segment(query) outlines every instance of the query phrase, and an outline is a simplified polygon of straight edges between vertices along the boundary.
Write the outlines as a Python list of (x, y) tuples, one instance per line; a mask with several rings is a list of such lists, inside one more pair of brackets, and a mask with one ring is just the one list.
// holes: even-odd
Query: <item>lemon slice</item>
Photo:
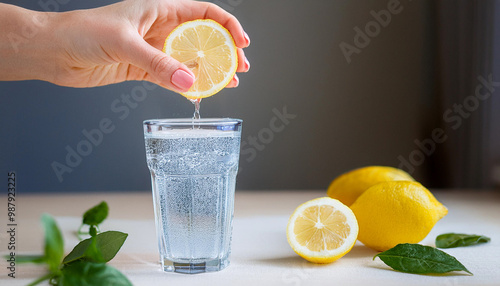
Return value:
[(289, 244), (295, 252), (308, 261), (318, 263), (330, 263), (340, 258), (349, 252), (355, 244), (358, 233), (358, 225), (355, 216), (352, 211), (338, 200), (327, 197), (323, 197), (306, 202), (299, 206), (290, 217), (287, 228), (287, 236)]
[(195, 74), (195, 80), (193, 85), (188, 91), (181, 94), (189, 99), (197, 99), (211, 96), (218, 92), (228, 84), (232, 79), (236, 71), (238, 64), (237, 48), (231, 35), (223, 26), (212, 20), (207, 19), (203, 20), (196, 20), (183, 23), (174, 29), (165, 40), (163, 52), (186, 65)]

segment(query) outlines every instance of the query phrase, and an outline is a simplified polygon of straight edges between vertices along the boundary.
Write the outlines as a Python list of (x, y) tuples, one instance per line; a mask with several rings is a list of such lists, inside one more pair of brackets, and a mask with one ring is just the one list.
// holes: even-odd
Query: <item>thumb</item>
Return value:
[(195, 75), (183, 64), (159, 50), (155, 48), (141, 38), (132, 45), (131, 46), (129, 52), (130, 62), (140, 68), (144, 70), (160, 84), (169, 89), (179, 92), (186, 92), (193, 84), (195, 80)]

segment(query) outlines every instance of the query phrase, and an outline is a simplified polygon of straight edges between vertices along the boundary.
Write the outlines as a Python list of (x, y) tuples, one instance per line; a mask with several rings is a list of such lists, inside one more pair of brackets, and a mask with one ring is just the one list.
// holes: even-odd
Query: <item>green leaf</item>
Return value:
[(106, 286), (110, 285), (117, 286), (132, 286), (132, 284), (121, 272), (114, 268), (103, 263), (97, 263), (81, 261), (78, 261), (64, 268), (61, 275), (58, 280), (58, 286), (72, 286), (76, 285), (83, 286)]
[[(16, 263), (44, 263), (45, 261), (45, 256), (43, 255), (16, 255)], [(11, 256), (4, 256), (5, 258), (9, 258)]]
[(81, 259), (85, 257), (85, 253), (91, 242), (91, 238), (80, 241), (65, 258), (64, 257), (63, 264), (67, 264), (74, 261)]
[(461, 234), (455, 233), (445, 233), (447, 234), (442, 234), (437, 237), (435, 243), (437, 248), (448, 248), (461, 247), (490, 242), (488, 241), (492, 240), (488, 237), (480, 235)]
[(108, 215), (109, 209), (107, 203), (103, 200), (101, 203), (93, 207), (85, 212), (83, 216), (83, 224), (92, 225), (97, 225), (101, 223), (105, 220)]
[(45, 260), (47, 263), (51, 272), (54, 273), (58, 273), (60, 264), (64, 254), (64, 243), (62, 235), (59, 228), (54, 220), (51, 215), (46, 214), (42, 214), (42, 224), (45, 231)]
[(88, 250), (91, 248), (92, 238), (87, 239), (82, 241), (64, 258), (63, 263), (68, 264), (77, 260), (88, 260), (96, 262), (100, 260), (96, 260), (95, 253), (91, 251), (98, 251), (102, 256), (101, 262), (107, 262), (114, 258), (114, 257), (121, 247), (127, 238), (128, 234), (122, 232), (114, 231), (108, 231), (99, 234), (93, 238), (95, 238), (95, 242), (96, 250)]
[(378, 257), (387, 265), (396, 270), (409, 273), (422, 274), (441, 273), (445, 273), (453, 271), (464, 271), (473, 274), (454, 257), (442, 251), (432, 247), (415, 244), (398, 244), (398, 245), (388, 250), (375, 255), (373, 259)]
[(100, 234), (96, 236), (97, 240), (97, 246), (101, 252), (105, 261), (107, 262), (113, 259), (124, 243), (129, 234), (117, 231), (109, 231)]
[(96, 240), (97, 242), (97, 240), (95, 236), (94, 236), (90, 238), (90, 243), (86, 250), (84, 254), (85, 260), (101, 263), (106, 262), (103, 257), (101, 252), (97, 246)]

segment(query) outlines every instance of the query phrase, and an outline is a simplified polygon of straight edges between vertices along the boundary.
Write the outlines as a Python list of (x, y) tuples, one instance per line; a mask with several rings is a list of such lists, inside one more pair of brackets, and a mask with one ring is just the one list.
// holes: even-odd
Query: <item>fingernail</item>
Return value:
[(244, 37), (246, 41), (246, 42), (247, 47), (250, 43), (250, 39), (247, 33), (245, 31), (244, 33)]
[(177, 69), (173, 74), (171, 78), (171, 83), (173, 84), (182, 91), (187, 91), (193, 84), (195, 80), (195, 78), (189, 73), (181, 69)]
[(237, 75), (235, 74), (233, 78), (233, 79), (236, 83), (234, 87), (237, 87), (239, 84), (239, 79)]
[(245, 56), (245, 69), (247, 72), (250, 68), (250, 64), (247, 58)]

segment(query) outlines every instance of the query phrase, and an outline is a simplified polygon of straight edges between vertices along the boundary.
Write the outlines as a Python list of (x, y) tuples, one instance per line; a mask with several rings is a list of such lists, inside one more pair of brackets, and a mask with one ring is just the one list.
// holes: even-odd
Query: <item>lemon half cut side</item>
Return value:
[(295, 252), (308, 261), (318, 263), (330, 263), (340, 258), (349, 252), (355, 244), (358, 233), (358, 226), (356, 218), (351, 210), (338, 200), (327, 197), (323, 197), (306, 202), (299, 206), (290, 217), (287, 228), (287, 236), (289, 244)]
[(174, 29), (168, 36), (165, 41), (163, 52), (184, 64), (195, 74), (195, 80), (192, 86), (188, 91), (181, 94), (189, 99), (197, 99), (211, 96), (223, 89), (232, 79), (236, 72), (238, 65), (237, 49), (234, 40), (228, 30), (215, 21), (208, 19), (184, 22)]

